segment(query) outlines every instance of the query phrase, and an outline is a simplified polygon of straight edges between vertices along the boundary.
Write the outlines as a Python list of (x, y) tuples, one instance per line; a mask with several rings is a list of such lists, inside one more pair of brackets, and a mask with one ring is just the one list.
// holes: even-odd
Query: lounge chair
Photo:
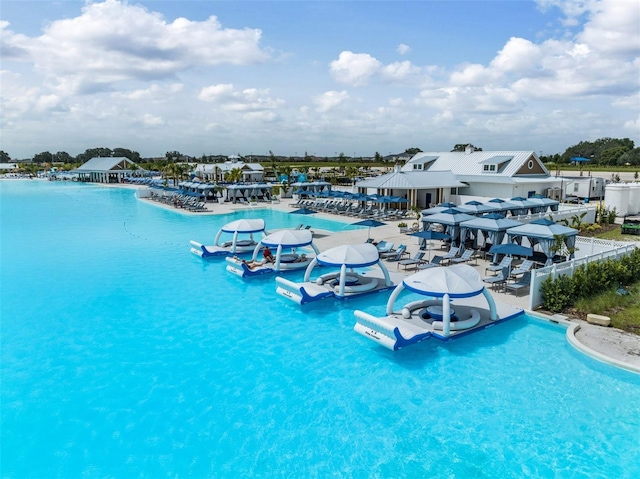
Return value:
[(488, 272), (498, 272), (503, 270), (503, 268), (510, 268), (513, 258), (510, 256), (505, 256), (500, 263), (496, 265), (492, 265), (488, 266), (485, 270), (485, 274)]
[(423, 257), (424, 259), (425, 251), (418, 251), (412, 258), (404, 260), (398, 261), (398, 268), (401, 264), (406, 271), (411, 265), (417, 269), (418, 265), (424, 262)]
[(406, 245), (402, 244), (400, 245), (399, 245), (397, 249), (389, 252), (380, 254), (380, 258), (383, 258), (391, 262), (400, 261), (405, 253), (406, 251)]
[(442, 260), (442, 256), (437, 255), (432, 258), (430, 262), (417, 265), (417, 269), (419, 270), (432, 268), (438, 266), (440, 266)]
[(526, 291), (530, 288), (531, 276), (531, 272), (527, 270), (523, 275), (517, 282), (513, 283), (505, 283), (505, 291), (508, 290), (514, 291), (517, 297), (520, 290), (524, 290)]
[(518, 275), (530, 272), (534, 264), (535, 263), (531, 260), (525, 260), (520, 266), (515, 269), (511, 271), (511, 276), (514, 277), (518, 276)]
[(394, 243), (385, 241), (384, 240), (379, 242), (376, 246), (378, 250), (379, 253), (383, 253), (390, 252), (393, 248), (394, 247)]
[(484, 282), (490, 285), (492, 289), (496, 289), (500, 287), (505, 285), (508, 279), (509, 275), (509, 267), (503, 267), (501, 271), (497, 275), (483, 278), (483, 282)]
[(454, 264), (465, 263), (472, 260), (472, 257), (475, 251), (472, 249), (466, 249), (463, 254), (459, 257), (450, 259), (452, 260), (449, 261)]
[(456, 246), (450, 248), (448, 252), (444, 255), (443, 254), (442, 259), (443, 261), (452, 262), (450, 261), (457, 257), (460, 248)]

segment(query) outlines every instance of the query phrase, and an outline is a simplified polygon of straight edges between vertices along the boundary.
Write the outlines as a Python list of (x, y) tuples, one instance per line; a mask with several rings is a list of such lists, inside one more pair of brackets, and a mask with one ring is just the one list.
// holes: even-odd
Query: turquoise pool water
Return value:
[[(623, 478), (640, 476), (640, 377), (602, 364), (574, 351), (566, 342), (563, 328), (523, 317), (447, 344), (431, 340), (393, 354), (353, 332), (353, 308), (382, 314), (386, 296), (317, 304), (303, 309), (276, 295), (273, 279), (242, 280), (225, 272), (223, 261), (204, 262), (188, 252), (190, 238), (207, 242), (229, 218), (182, 215), (135, 200), (132, 191), (87, 185), (4, 180), (1, 187), (1, 477), (9, 477), (371, 477), (501, 477)], [(309, 223), (318, 228), (342, 228), (339, 224), (274, 212), (262, 212), (270, 228)]]

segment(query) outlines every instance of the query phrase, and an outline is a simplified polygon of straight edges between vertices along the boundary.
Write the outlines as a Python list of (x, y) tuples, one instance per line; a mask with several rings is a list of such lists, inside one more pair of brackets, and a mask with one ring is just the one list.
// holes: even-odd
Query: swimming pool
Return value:
[[(1, 181), (1, 239), (2, 477), (149, 477), (172, 476), (220, 477), (273, 476), (308, 477), (637, 477), (640, 473), (640, 377), (593, 361), (567, 345), (562, 327), (523, 317), (449, 343), (427, 341), (393, 354), (352, 332), (355, 308), (382, 314), (386, 296), (311, 305), (303, 309), (276, 295), (273, 279), (245, 281), (224, 272), (224, 261), (205, 262), (189, 253), (189, 239), (209, 239), (229, 217), (186, 216), (135, 200), (132, 191), (88, 185), (26, 181)], [(269, 228), (294, 226), (302, 222), (329, 229), (341, 225), (317, 224), (318, 219), (263, 211)]]

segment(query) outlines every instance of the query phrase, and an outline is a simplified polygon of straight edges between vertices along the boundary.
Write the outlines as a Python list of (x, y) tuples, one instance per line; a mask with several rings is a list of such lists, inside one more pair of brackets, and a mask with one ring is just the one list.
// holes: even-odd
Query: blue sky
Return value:
[(298, 154), (368, 156), (400, 152), (415, 146), (427, 151), (450, 150), (456, 143), (470, 143), (488, 150), (534, 150), (546, 154), (559, 153), (577, 142), (605, 137), (628, 137), (640, 144), (640, 8), (635, 0), (385, 1), (132, 1), (110, 0), (99, 2), (2, 0), (1, 8), (1, 148), (17, 160), (44, 151), (66, 151), (73, 156), (95, 146), (131, 148), (146, 156), (162, 156), (171, 149), (195, 156), (206, 154)]

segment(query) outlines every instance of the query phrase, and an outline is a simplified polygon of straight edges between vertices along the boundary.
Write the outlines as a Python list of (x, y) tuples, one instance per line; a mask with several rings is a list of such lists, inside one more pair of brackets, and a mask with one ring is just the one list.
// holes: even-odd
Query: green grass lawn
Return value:
[(605, 315), (611, 318), (613, 327), (636, 334), (640, 334), (640, 282), (637, 282), (632, 285), (627, 287), (629, 294), (625, 295), (618, 294), (615, 289), (605, 292), (593, 297), (578, 300), (575, 305), (572, 312), (585, 320), (588, 313)]

